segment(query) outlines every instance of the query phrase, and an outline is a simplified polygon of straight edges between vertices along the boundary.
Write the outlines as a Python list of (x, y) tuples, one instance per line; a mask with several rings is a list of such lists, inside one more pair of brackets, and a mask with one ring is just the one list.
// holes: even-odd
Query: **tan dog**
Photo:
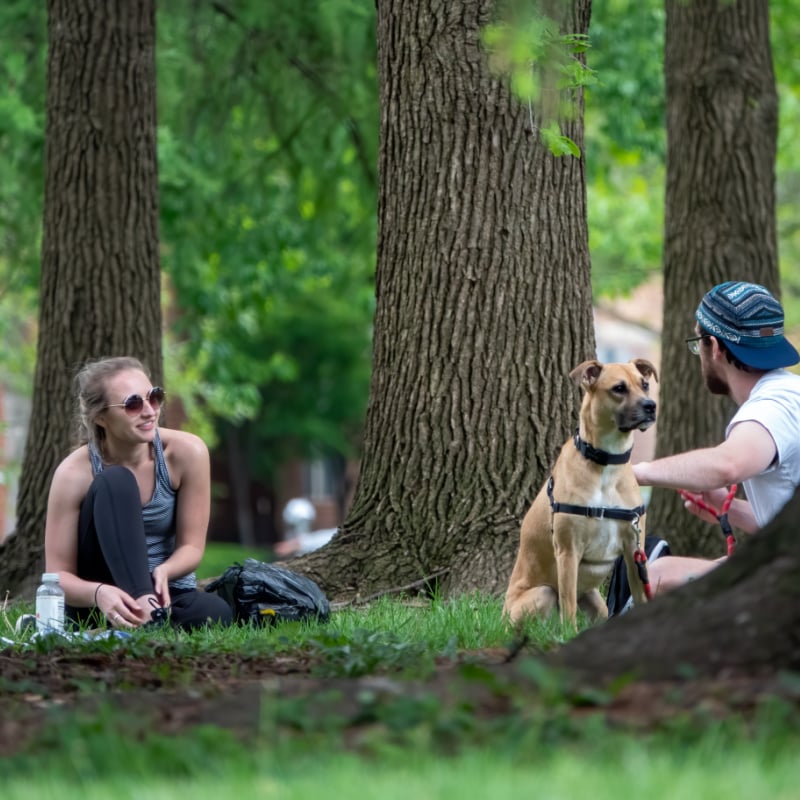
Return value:
[(569, 376), (584, 389), (578, 433), (564, 445), (549, 478), (522, 521), (519, 551), (506, 593), (504, 612), (515, 623), (527, 614), (546, 617), (559, 605), (561, 618), (575, 625), (578, 605), (594, 618), (607, 618), (607, 607), (598, 588), (609, 574), (616, 556), (623, 554), (635, 604), (645, 603), (645, 593), (633, 555), (644, 546), (644, 509), (641, 494), (629, 462), (635, 430), (647, 430), (655, 421), (656, 402), (649, 397), (648, 377), (658, 378), (653, 364), (641, 358), (624, 364), (605, 364), (592, 360), (579, 364)]

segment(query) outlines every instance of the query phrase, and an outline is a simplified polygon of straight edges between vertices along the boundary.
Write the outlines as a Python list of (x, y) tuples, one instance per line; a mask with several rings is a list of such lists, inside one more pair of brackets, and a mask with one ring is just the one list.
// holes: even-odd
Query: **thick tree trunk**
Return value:
[[(727, 399), (712, 397), (703, 385), (698, 364), (692, 362), (684, 341), (694, 331), (694, 312), (703, 294), (714, 285), (729, 279), (759, 282), (777, 293), (779, 281), (775, 227), (774, 167), (777, 133), (777, 99), (771, 56), (767, 0), (740, 0), (728, 3), (721, 0), (668, 0), (667, 9), (665, 63), (668, 143), (664, 267), (665, 305), (657, 453), (662, 456), (720, 442), (734, 406)], [(649, 529), (668, 538), (674, 552), (720, 555), (725, 551), (722, 533), (686, 514), (675, 492), (656, 491), (648, 520)]]
[[(446, 593), (478, 589), (499, 592), (505, 588), (517, 546), (520, 519), (541, 484), (560, 446), (576, 423), (578, 396), (567, 372), (594, 353), (583, 159), (553, 157), (540, 142), (531, 110), (512, 97), (505, 83), (491, 76), (480, 44), (481, 28), (491, 21), (492, 2), (381, 1), (378, 6), (379, 75), (382, 102), (377, 289), (372, 380), (361, 473), (349, 517), (329, 546), (293, 564), (317, 580), (332, 597), (350, 597), (428, 579)], [(578, 34), (588, 31), (589, 0), (575, 0), (565, 27)], [(563, 128), (582, 147), (582, 97), (579, 117)]]
[(749, 673), (800, 669), (800, 536), (800, 495), (799, 491), (777, 518), (760, 533), (741, 542), (730, 560), (705, 577), (596, 628), (582, 634), (555, 656), (556, 664), (581, 672), (589, 669), (594, 679), (629, 674), (652, 680), (681, 677), (689, 674), (699, 677), (731, 673)]
[(48, 68), (44, 220), (39, 333), (32, 413), (20, 482), (17, 531), (0, 550), (0, 590), (13, 592), (27, 585), (41, 569), (46, 502), (52, 470), (70, 449), (74, 406), (72, 380), (77, 367), (87, 359), (108, 355), (135, 355), (149, 366), (154, 382), (162, 382), (157, 183), (155, 80), (155, 0), (50, 0), (48, 7)]

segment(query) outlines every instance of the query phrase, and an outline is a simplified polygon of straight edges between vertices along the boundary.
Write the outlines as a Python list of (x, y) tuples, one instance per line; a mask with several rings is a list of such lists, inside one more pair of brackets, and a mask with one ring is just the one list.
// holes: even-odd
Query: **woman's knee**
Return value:
[(231, 625), (234, 620), (233, 612), (229, 604), (218, 595), (207, 592), (194, 590), (174, 595), (171, 606), (171, 615), (173, 624), (188, 629), (199, 627), (208, 624)]
[(117, 507), (120, 503), (127, 507), (133, 506), (141, 509), (141, 504), (138, 485), (133, 472), (126, 467), (114, 465), (106, 468), (95, 476), (82, 503), (82, 509), (96, 512), (98, 508), (104, 508), (110, 503)]
[(114, 494), (121, 493), (130, 494), (134, 494), (138, 500), (139, 495), (138, 484), (132, 471), (126, 467), (119, 465), (112, 465), (104, 468), (102, 472), (98, 473), (93, 480), (93, 487), (104, 488)]

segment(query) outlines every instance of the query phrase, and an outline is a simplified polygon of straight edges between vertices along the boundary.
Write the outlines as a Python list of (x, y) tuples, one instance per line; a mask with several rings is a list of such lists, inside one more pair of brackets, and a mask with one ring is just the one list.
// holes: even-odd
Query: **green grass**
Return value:
[(206, 546), (202, 561), (196, 572), (197, 578), (202, 579), (216, 577), (222, 574), (226, 568), (236, 562), (242, 563), (246, 558), (254, 558), (261, 561), (273, 561), (274, 557), (269, 549), (255, 548), (244, 548), (236, 543), (210, 542)]
[[(438, 598), (422, 603), (387, 597), (379, 599), (364, 607), (346, 608), (333, 612), (328, 622), (279, 622), (272, 627), (254, 628), (250, 626), (212, 627), (189, 633), (167, 629), (161, 632), (133, 631), (133, 640), (127, 646), (135, 652), (138, 647), (146, 652), (155, 638), (160, 646), (179, 656), (189, 656), (205, 653), (236, 653), (252, 655), (305, 653), (316, 662), (315, 674), (331, 677), (355, 677), (375, 673), (399, 673), (407, 677), (425, 677), (431, 673), (438, 659), (454, 658), (464, 651), (511, 646), (517, 636), (502, 618), (502, 600), (474, 593), (449, 601)], [(544, 622), (529, 622), (526, 632), (533, 643), (544, 650), (564, 641), (567, 635), (558, 621)], [(15, 639), (14, 626), (17, 616), (32, 611), (28, 605), (22, 605), (8, 610), (4, 621), (0, 619), (0, 635)], [(46, 652), (62, 644), (57, 640), (32, 642), (35, 652)], [(75, 647), (106, 649), (114, 644), (107, 642), (76, 642)]]
[(754, 737), (735, 724), (719, 724), (704, 732), (677, 730), (667, 734), (643, 737), (594, 729), (557, 735), (533, 728), (513, 736), (507, 733), (479, 748), (468, 746), (452, 754), (442, 753), (425, 735), (399, 745), (380, 735), (365, 733), (361, 754), (346, 752), (334, 738), (327, 742), (273, 739), (265, 734), (241, 744), (225, 732), (206, 727), (180, 737), (146, 736), (134, 724), (128, 737), (115, 733), (111, 714), (51, 734), (51, 752), (17, 758), (11, 765), (0, 762), (4, 800), (82, 800), (189, 797), (195, 800), (222, 800), (244, 796), (287, 799), (354, 798), (457, 800), (474, 797), (515, 798), (532, 794), (554, 800), (580, 798), (599, 800), (695, 798), (717, 800), (797, 798), (800, 773), (796, 752), (798, 737), (787, 727), (764, 720), (764, 732)]
[(71, 800), (108, 800), (134, 800), (145, 796), (153, 800), (189, 797), (198, 800), (219, 800), (248, 797), (312, 800), (340, 798), (378, 798), (385, 800), (461, 800), (478, 797), (501, 800), (534, 794), (552, 800), (586, 798), (597, 800), (701, 798), (708, 800), (797, 799), (797, 771), (789, 756), (765, 771), (743, 744), (728, 756), (701, 763), (672, 755), (652, 754), (643, 745), (628, 747), (610, 762), (599, 758), (577, 761), (573, 753), (557, 754), (546, 764), (523, 764), (510, 762), (506, 758), (479, 752), (444, 760), (418, 754), (381, 765), (344, 755), (333, 759), (324, 756), (295, 770), (269, 760), (257, 769), (232, 769), (226, 774), (174, 780), (127, 774), (97, 782), (65, 783), (56, 776), (36, 778), (25, 785), (15, 780), (5, 784), (3, 793), (5, 800)]
[[(190, 633), (169, 630), (142, 632), (124, 644), (129, 658), (158, 655), (161, 678), (191, 683), (193, 656), (212, 654), (223, 662), (230, 654), (299, 656), (312, 660), (314, 676), (352, 679), (363, 676), (386, 676), (393, 690), (381, 697), (363, 683), (347, 712), (342, 710), (340, 690), (299, 698), (284, 696), (265, 685), (261, 692), (259, 724), (244, 741), (223, 728), (203, 726), (169, 736), (150, 730), (146, 716), (120, 712), (105, 688), (88, 679), (80, 691), (106, 701), (93, 715), (55, 708), (48, 711), (52, 725), (11, 758), (0, 758), (0, 792), (4, 800), (75, 800), (186, 797), (195, 800), (253, 797), (319, 800), (379, 797), (383, 800), (535, 797), (605, 800), (699, 797), (705, 799), (800, 798), (797, 712), (767, 699), (754, 717), (724, 721), (682, 717), (649, 733), (610, 729), (598, 714), (574, 715), (572, 701), (560, 691), (558, 675), (545, 676), (532, 658), (525, 672), (535, 680), (533, 689), (476, 665), (455, 667), (446, 674), (451, 689), (467, 687), (452, 703), (423, 689), (442, 663), (465, 660), (466, 651), (507, 647), (519, 636), (502, 620), (500, 599), (476, 594), (449, 600), (420, 601), (389, 597), (334, 612), (328, 623), (283, 623), (267, 628), (211, 628)], [(555, 622), (531, 622), (524, 630), (532, 646), (547, 651), (573, 635)], [(506, 712), (481, 716), (469, 688), (486, 690), (505, 705)], [(11, 637), (16, 616), (30, 608), (19, 604), (0, 617), (0, 634)], [(25, 650), (33, 658), (61, 657), (51, 643), (37, 642)], [(24, 701), (27, 689), (4, 684), (0, 672), (0, 693)], [(222, 568), (245, 557), (239, 549), (221, 558)], [(101, 651), (115, 644), (95, 641), (73, 647)], [(422, 693), (404, 692), (405, 679), (413, 679)]]

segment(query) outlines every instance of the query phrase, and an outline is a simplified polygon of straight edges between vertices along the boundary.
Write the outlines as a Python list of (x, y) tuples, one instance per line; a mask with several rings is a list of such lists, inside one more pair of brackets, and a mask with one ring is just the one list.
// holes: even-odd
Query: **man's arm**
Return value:
[[(667, 488), (682, 488), (694, 493), (701, 493), (707, 503), (720, 507), (729, 485), (738, 483), (762, 472), (772, 464), (777, 455), (777, 449), (771, 436), (763, 426), (753, 421), (745, 421), (735, 425), (726, 441), (715, 447), (690, 451), (649, 462), (643, 462), (633, 465), (634, 474), (641, 485), (651, 485)], [(738, 499), (731, 504), (728, 514), (731, 525), (749, 533), (756, 532), (758, 526), (748, 500)], [(700, 507), (690, 501), (685, 501), (686, 510), (708, 521), (712, 519)]]
[(675, 489), (683, 488), (693, 492), (709, 491), (740, 482), (761, 473), (771, 465), (777, 454), (776, 446), (770, 434), (757, 422), (745, 421), (735, 425), (727, 439), (716, 447), (693, 450), (648, 462), (641, 462), (632, 466), (639, 485), (649, 485)]

